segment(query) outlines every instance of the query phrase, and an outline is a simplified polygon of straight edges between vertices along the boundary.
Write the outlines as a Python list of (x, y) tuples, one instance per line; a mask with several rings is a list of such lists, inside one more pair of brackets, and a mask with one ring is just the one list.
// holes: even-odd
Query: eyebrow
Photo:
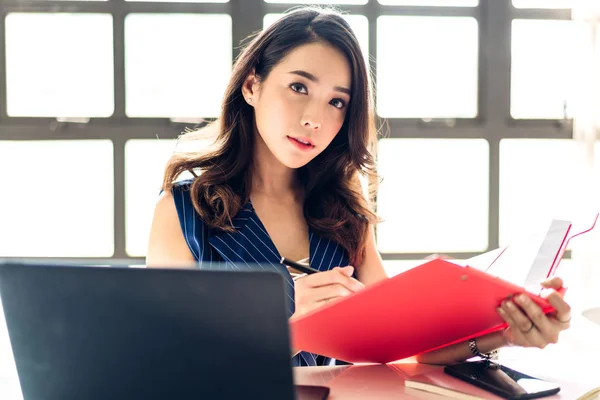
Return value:
[[(301, 70), (295, 70), (288, 72), (291, 74), (298, 75), (317, 83), (319, 82), (319, 79), (314, 75), (308, 72)], [(334, 86), (334, 90), (350, 95), (351, 93), (350, 89), (345, 87), (338, 86)]]

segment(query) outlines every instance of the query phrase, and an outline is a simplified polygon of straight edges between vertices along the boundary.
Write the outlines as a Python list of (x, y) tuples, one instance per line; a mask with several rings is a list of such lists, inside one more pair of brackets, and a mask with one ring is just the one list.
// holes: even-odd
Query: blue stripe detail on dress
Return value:
[[(190, 195), (191, 180), (185, 180), (175, 184), (172, 191), (183, 235), (190, 250), (197, 262), (199, 268), (228, 268), (236, 270), (258, 268), (264, 269), (270, 268), (279, 272), (284, 276), (286, 283), (285, 287), (288, 316), (292, 315), (295, 309), (294, 298), (294, 282), (286, 267), (279, 263), (281, 258), (277, 249), (249, 200), (232, 220), (236, 232), (223, 232), (209, 229), (202, 221), (193, 206)], [(325, 271), (338, 266), (346, 266), (349, 262), (346, 252), (339, 244), (315, 233), (309, 229), (310, 254), (311, 266), (320, 271)], [(293, 366), (303, 366), (326, 365), (330, 364), (330, 359), (307, 352), (301, 352), (292, 359)]]

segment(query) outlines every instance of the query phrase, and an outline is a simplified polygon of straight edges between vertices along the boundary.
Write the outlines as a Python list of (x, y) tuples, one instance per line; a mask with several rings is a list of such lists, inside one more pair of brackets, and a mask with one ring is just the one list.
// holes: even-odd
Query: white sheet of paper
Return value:
[(544, 280), (553, 263), (556, 256), (560, 250), (561, 246), (567, 235), (571, 226), (571, 221), (554, 219), (550, 223), (548, 229), (525, 237), (515, 241), (508, 246), (490, 251), (457, 263), (461, 265), (476, 268), (515, 284), (521, 286), (534, 293), (539, 292), (540, 282)]

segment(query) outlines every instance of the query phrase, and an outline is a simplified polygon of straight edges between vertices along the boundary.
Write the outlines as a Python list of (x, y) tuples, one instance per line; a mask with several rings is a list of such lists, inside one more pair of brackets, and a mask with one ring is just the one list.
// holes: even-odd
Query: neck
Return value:
[(276, 159), (260, 136), (256, 134), (254, 157), (252, 176), (252, 186), (251, 193), (283, 200), (291, 197), (295, 197), (301, 191), (296, 176), (296, 171), (284, 165)]

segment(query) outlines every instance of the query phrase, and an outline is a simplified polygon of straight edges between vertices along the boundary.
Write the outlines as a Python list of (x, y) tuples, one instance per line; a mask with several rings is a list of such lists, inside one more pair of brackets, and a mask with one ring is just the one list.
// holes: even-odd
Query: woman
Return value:
[[(366, 175), (369, 182), (375, 182), (374, 153), (376, 138), (374, 110), (369, 72), (355, 35), (342, 17), (335, 12), (303, 7), (289, 13), (253, 39), (237, 59), (224, 97), (221, 116), (213, 127), (218, 132), (213, 149), (204, 152), (174, 155), (167, 166), (162, 193), (156, 206), (147, 255), (147, 266), (173, 266), (195, 263), (201, 268), (210, 268), (213, 263), (224, 262), (236, 269), (256, 263), (281, 271), (288, 283), (290, 317), (298, 316), (335, 299), (348, 295), (387, 277), (375, 244), (374, 225), (378, 221), (361, 189), (359, 174)], [(429, 363), (450, 363), (470, 358), (474, 352), (486, 353), (508, 344), (542, 347), (556, 342), (559, 332), (569, 327), (570, 309), (556, 290), (547, 297), (558, 313), (549, 318), (529, 299), (507, 301), (498, 311), (510, 327), (505, 331), (478, 338), (474, 344), (462, 343), (419, 356), (418, 361)], [(292, 279), (293, 270), (286, 270), (279, 262), (282, 256), (296, 261), (309, 260), (311, 266), (324, 272)], [(302, 352), (294, 356), (294, 365), (315, 365), (327, 363), (327, 358)], [(559, 289), (563, 283), (557, 277), (544, 283), (544, 287)], [(173, 183), (185, 171), (194, 173), (194, 179)], [(186, 139), (204, 134), (200, 131), (182, 136)]]

